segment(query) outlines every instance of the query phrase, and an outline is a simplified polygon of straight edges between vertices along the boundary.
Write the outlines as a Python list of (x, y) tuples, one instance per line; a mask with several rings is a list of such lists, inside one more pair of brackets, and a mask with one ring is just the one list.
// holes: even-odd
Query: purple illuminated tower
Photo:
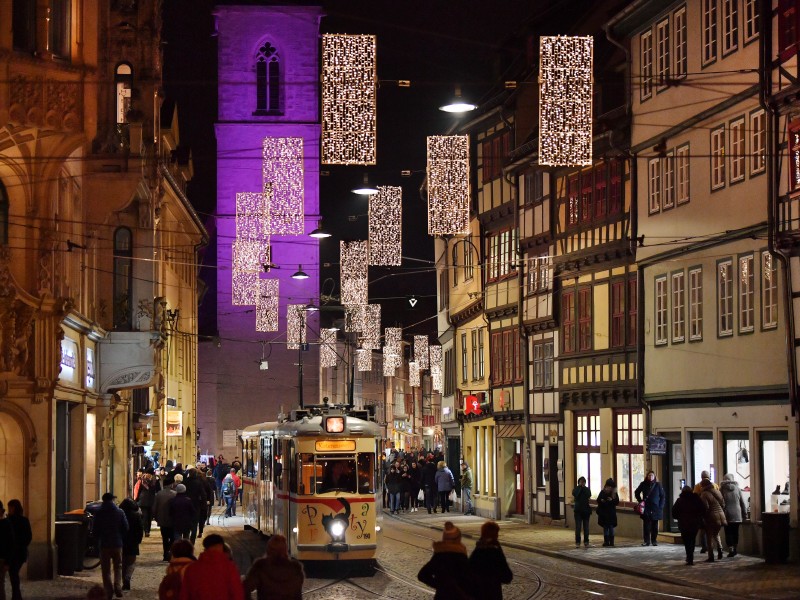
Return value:
[[(232, 444), (233, 432), (253, 423), (276, 420), (280, 407), (286, 412), (299, 405), (299, 351), (286, 349), (286, 304), (319, 303), (319, 242), (307, 235), (319, 222), (319, 92), (318, 45), (321, 8), (312, 6), (225, 6), (216, 8), (219, 65), (218, 70), (219, 114), (216, 126), (217, 148), (217, 320), (220, 343), (200, 345), (198, 420), (200, 452), (224, 453), (229, 461), (238, 452)], [(232, 243), (235, 237), (236, 193), (264, 191), (262, 146), (265, 138), (302, 138), (304, 216), (302, 236), (271, 236), (272, 263), (278, 267), (258, 276), (280, 280), (279, 331), (256, 333), (255, 306), (232, 306)], [(308, 351), (302, 351), (304, 402), (318, 403), (318, 347), (312, 343)], [(309, 312), (308, 317), (308, 341), (318, 340), (318, 313)], [(301, 281), (291, 277), (301, 265), (310, 278)], [(269, 368), (261, 371), (262, 341), (267, 342), (264, 352)]]

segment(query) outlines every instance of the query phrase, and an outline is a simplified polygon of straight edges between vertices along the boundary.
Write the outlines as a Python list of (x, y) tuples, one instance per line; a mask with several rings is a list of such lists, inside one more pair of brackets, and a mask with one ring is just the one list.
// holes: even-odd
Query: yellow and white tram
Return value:
[(301, 560), (352, 560), (373, 559), (376, 554), (380, 519), (376, 498), (380, 498), (380, 482), (377, 459), (382, 432), (369, 412), (322, 405), (293, 411), (290, 419), (253, 425), (243, 430), (243, 501), (246, 525), (266, 535), (278, 533), (288, 538), (290, 555)]

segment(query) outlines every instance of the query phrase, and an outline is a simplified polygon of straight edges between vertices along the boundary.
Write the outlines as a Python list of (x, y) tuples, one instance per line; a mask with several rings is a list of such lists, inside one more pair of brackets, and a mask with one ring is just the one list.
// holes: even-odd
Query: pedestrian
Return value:
[(471, 573), (466, 548), (461, 541), (461, 531), (452, 522), (446, 521), (441, 542), (433, 542), (433, 556), (421, 569), (418, 574), (419, 581), (435, 589), (434, 600), (464, 600), (474, 597), (475, 581)]
[[(708, 480), (715, 489), (719, 490), (719, 486), (715, 483), (711, 481), (709, 471), (703, 470), (701, 473), (701, 480), (693, 487), (693, 492), (699, 496), (703, 490), (703, 481)], [(700, 544), (701, 548), (700, 552), (704, 554), (707, 550), (706, 545), (706, 539), (705, 530), (704, 528), (699, 532)]]
[(273, 534), (268, 541), (265, 556), (256, 560), (249, 569), (243, 581), (245, 597), (249, 598), (252, 591), (256, 590), (257, 600), (302, 600), (302, 589), (305, 577), (303, 566), (299, 561), (288, 557), (287, 539), (281, 534)]
[(747, 513), (747, 508), (737, 482), (736, 482), (732, 473), (724, 475), (723, 480), (720, 486), (720, 491), (725, 502), (724, 509), (726, 522), (725, 529), (726, 544), (729, 550), (728, 557), (733, 557), (737, 555), (737, 550), (739, 538), (739, 528), (743, 520)]
[(411, 475), (407, 462), (403, 461), (400, 472), (401, 503), (401, 507), (403, 511), (407, 511), (410, 507)]
[(473, 476), (472, 471), (467, 462), (462, 460), (461, 465), (461, 478), (460, 482), (462, 495), (462, 501), (464, 513), (467, 515), (473, 515), (475, 514), (471, 496), (473, 481)]
[(186, 568), (195, 561), (194, 550), (193, 544), (188, 540), (182, 538), (174, 542), (171, 547), (171, 559), (166, 569), (166, 573), (159, 586), (159, 600), (177, 600), (180, 595), (180, 591)]
[[(109, 599), (114, 595), (118, 598), (122, 598), (122, 558), (124, 538), (128, 531), (129, 527), (125, 514), (114, 502), (115, 496), (110, 492), (103, 494), (101, 506), (94, 514), (92, 531), (99, 543), (103, 586)], [(112, 566), (113, 568), (113, 585), (112, 582)]]
[(437, 471), (436, 464), (434, 463), (432, 454), (428, 454), (426, 460), (425, 464), (422, 469), (422, 482), (425, 495), (425, 505), (429, 514), (436, 512), (437, 489), (435, 480)]
[(720, 491), (714, 487), (709, 478), (701, 480), (702, 490), (699, 496), (705, 507), (704, 522), (708, 555), (706, 562), (714, 562), (714, 547), (716, 546), (718, 552), (717, 559), (722, 560), (722, 547), (719, 533), (722, 527), (727, 524), (725, 516), (725, 501)]
[(614, 532), (617, 525), (617, 519), (616, 508), (620, 501), (614, 480), (610, 478), (605, 482), (605, 486), (597, 496), (597, 508), (598, 524), (603, 528), (604, 540), (603, 547), (614, 547)]
[(695, 541), (698, 531), (703, 531), (703, 519), (705, 512), (705, 507), (699, 495), (695, 494), (690, 486), (684, 486), (678, 498), (672, 508), (672, 517), (678, 520), (678, 525), (684, 545), (686, 554), (686, 564), (690, 566), (693, 565)]
[(190, 466), (187, 470), (184, 482), (187, 496), (191, 501), (193, 506), (194, 518), (190, 531), (190, 538), (193, 544), (196, 539), (198, 530), (202, 530), (202, 524), (204, 524), (206, 519), (206, 505), (207, 501), (206, 490), (206, 485), (195, 467)]
[(192, 525), (195, 523), (196, 516), (193, 504), (191, 500), (186, 493), (186, 486), (183, 484), (178, 484), (175, 489), (177, 495), (169, 501), (169, 510), (174, 532), (173, 537), (173, 541), (181, 538), (191, 538)]
[(200, 555), (197, 561), (186, 567), (180, 593), (180, 600), (242, 600), (244, 593), (238, 570), (235, 564), (225, 553), (223, 537), (217, 534), (210, 534), (203, 539), (204, 550)]
[(12, 600), (22, 600), (19, 573), (22, 567), (28, 558), (28, 548), (32, 540), (32, 532), (29, 520), (24, 515), (22, 504), (19, 499), (11, 499), (7, 505), (7, 519), (12, 536), (11, 549), (8, 562), (8, 569), (12, 592)]
[(222, 490), (222, 482), (230, 472), (230, 466), (224, 461), (224, 457), (220, 454), (216, 465), (213, 472), (215, 478), (216, 486), (218, 493), (218, 506), (222, 506), (225, 500)]
[(8, 568), (12, 553), (12, 535), (10, 523), (5, 514), (5, 508), (0, 501), (0, 600), (5, 600), (5, 575)]
[(153, 512), (154, 517), (159, 527), (162, 540), (162, 544), (163, 556), (162, 561), (170, 561), (170, 549), (172, 545), (174, 536), (174, 530), (169, 508), (171, 500), (176, 496), (174, 485), (165, 486), (165, 487), (157, 493), (154, 501)]
[(469, 559), (470, 572), (474, 583), (473, 597), (488, 600), (501, 600), (503, 595), (502, 590), (502, 585), (511, 583), (513, 576), (498, 540), (500, 527), (495, 521), (487, 521), (481, 526), (480, 537)]
[(635, 491), (635, 496), (638, 503), (644, 501), (644, 507), (640, 516), (643, 522), (643, 541), (642, 546), (657, 546), (658, 523), (663, 517), (663, 509), (665, 502), (665, 494), (661, 485), (657, 480), (654, 471), (650, 470), (644, 481), (639, 485)]
[(153, 474), (148, 472), (143, 475), (140, 483), (138, 495), (135, 499), (141, 511), (144, 536), (149, 538), (153, 515), (153, 506), (157, 489), (157, 483)]
[(409, 479), (410, 487), (410, 492), (409, 490), (410, 500), (410, 512), (418, 512), (418, 507), (420, 506), (419, 495), (421, 487), (421, 469), (420, 469), (417, 461), (412, 461), (412, 462), (409, 468), (410, 480)]
[(132, 499), (126, 498), (121, 503), (119, 508), (124, 512), (128, 525), (128, 531), (123, 537), (122, 563), (123, 565), (123, 590), (131, 590), (130, 586), (132, 577), (135, 567), (136, 558), (139, 554), (139, 546), (143, 538), (144, 531), (141, 514), (137, 505)]
[[(209, 525), (213, 507), (218, 493), (216, 486), (216, 481), (213, 475), (213, 470), (206, 468), (201, 470), (204, 476), (204, 480), (206, 484), (207, 498), (206, 520), (205, 524)], [(202, 537), (202, 526), (200, 529), (200, 534)]]
[(436, 486), (439, 497), (439, 501), (442, 507), (442, 512), (450, 512), (449, 508), (450, 502), (449, 498), (450, 492), (454, 489), (455, 485), (454, 476), (443, 460), (440, 460), (437, 464), (437, 469), (435, 477)]
[(583, 541), (584, 547), (589, 548), (589, 521), (591, 513), (591, 509), (589, 502), (592, 493), (586, 484), (586, 478), (582, 476), (578, 480), (577, 485), (572, 492), (572, 501), (575, 524), (575, 542), (576, 548), (580, 548), (581, 542), (581, 530), (583, 530)]
[(400, 501), (400, 474), (394, 466), (391, 466), (386, 476), (385, 481), (385, 486), (388, 493), (390, 514), (397, 514), (399, 509)]
[(222, 481), (221, 485), (222, 495), (225, 501), (226, 505), (225, 517), (231, 517), (235, 515), (235, 501), (237, 494), (237, 490), (233, 474), (229, 472)]

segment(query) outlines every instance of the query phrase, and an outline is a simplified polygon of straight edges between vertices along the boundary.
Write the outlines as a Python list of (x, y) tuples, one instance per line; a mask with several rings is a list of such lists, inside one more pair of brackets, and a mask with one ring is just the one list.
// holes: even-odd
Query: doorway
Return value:
[(680, 494), (683, 486), (686, 482), (686, 477), (684, 472), (683, 447), (680, 433), (666, 433), (661, 435), (667, 439), (667, 455), (663, 465), (664, 471), (659, 475), (664, 485), (664, 492), (667, 498), (664, 508), (664, 522), (667, 526), (667, 531), (678, 532), (678, 524), (671, 512), (671, 508)]
[(560, 509), (560, 493), (558, 475), (558, 466), (559, 456), (558, 445), (551, 444), (549, 448), (549, 488), (548, 492), (549, 496), (550, 515), (553, 520), (558, 520), (561, 518)]
[(514, 505), (515, 507), (514, 514), (525, 514), (524, 491), (524, 472), (522, 450), (522, 439), (514, 439), (514, 449), (513, 462), (515, 486), (515, 500)]
[(27, 463), (25, 457), (25, 447), (23, 433), (17, 422), (8, 414), (0, 412), (0, 497), (5, 502), (11, 499), (20, 499), (25, 506), (27, 499), (24, 492), (25, 484), (25, 474), (24, 470)]

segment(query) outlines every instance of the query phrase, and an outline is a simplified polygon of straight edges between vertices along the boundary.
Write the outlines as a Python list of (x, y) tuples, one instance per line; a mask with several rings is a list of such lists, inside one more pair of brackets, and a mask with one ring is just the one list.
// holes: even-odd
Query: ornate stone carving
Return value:
[(42, 99), (42, 90), (43, 86), (41, 78), (29, 78), (22, 75), (17, 75), (11, 77), (10, 94), (10, 115), (12, 120), (20, 123), (31, 122), (38, 124), (38, 118), (41, 113)]
[(35, 467), (39, 452), (38, 446), (38, 442), (36, 438), (31, 439), (30, 452), (29, 451), (30, 456), (30, 465)]

